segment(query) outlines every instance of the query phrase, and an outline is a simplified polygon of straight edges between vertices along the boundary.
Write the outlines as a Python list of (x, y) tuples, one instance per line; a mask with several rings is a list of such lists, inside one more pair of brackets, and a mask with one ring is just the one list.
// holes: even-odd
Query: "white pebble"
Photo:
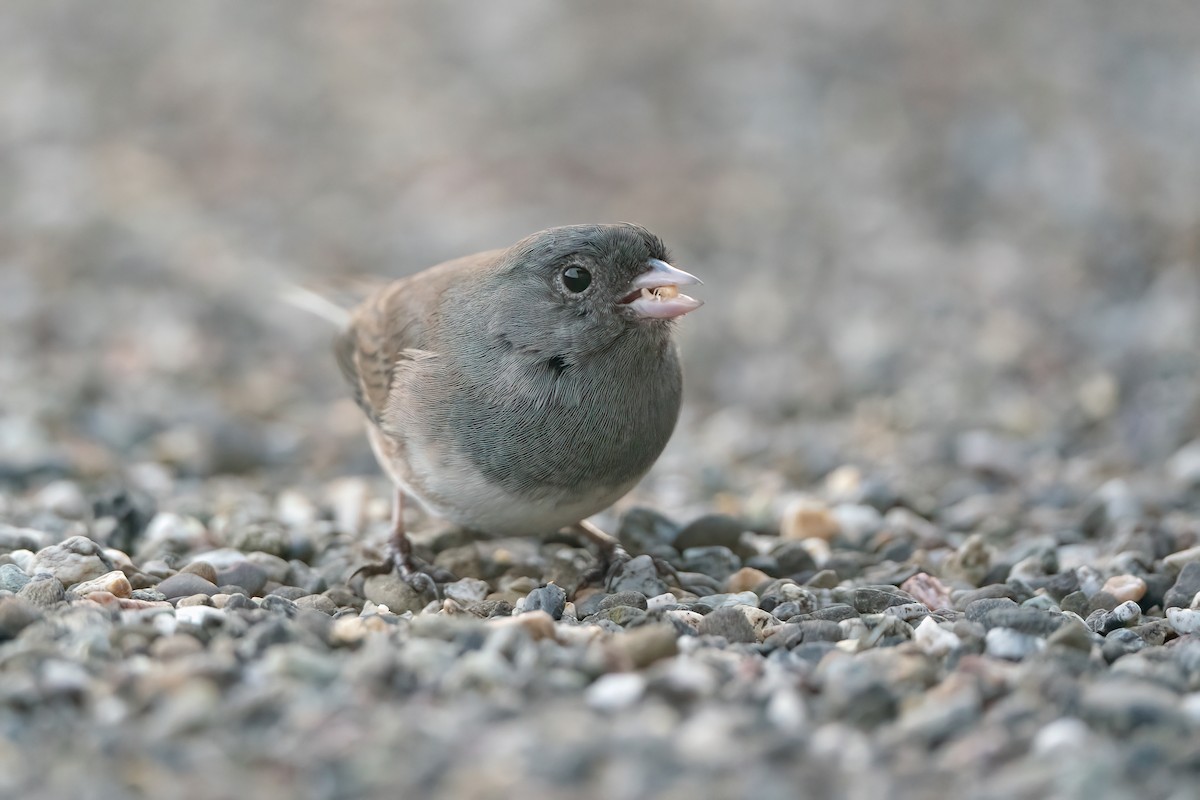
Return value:
[(937, 657), (943, 656), (956, 649), (961, 645), (961, 641), (957, 635), (950, 631), (944, 629), (931, 617), (927, 616), (915, 628), (913, 638), (914, 644), (925, 653)]
[(1058, 752), (1069, 752), (1076, 751), (1087, 738), (1089, 731), (1087, 725), (1078, 719), (1069, 717), (1064, 717), (1048, 723), (1039, 730), (1032, 741), (1032, 750), (1039, 754), (1048, 754)]
[(587, 689), (585, 697), (589, 706), (600, 711), (614, 711), (630, 707), (642, 698), (646, 685), (645, 679), (637, 673), (609, 673), (600, 677)]
[(1167, 620), (1174, 630), (1181, 635), (1200, 632), (1200, 609), (1167, 608), (1166, 613)]

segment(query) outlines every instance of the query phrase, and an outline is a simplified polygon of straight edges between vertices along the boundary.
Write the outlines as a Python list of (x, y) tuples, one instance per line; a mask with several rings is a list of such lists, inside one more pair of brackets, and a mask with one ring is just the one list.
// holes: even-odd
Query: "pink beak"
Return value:
[(633, 280), (629, 286), (630, 292), (622, 303), (630, 308), (637, 316), (656, 319), (672, 319), (683, 315), (700, 307), (703, 302), (678, 292), (678, 286), (703, 284), (700, 279), (659, 259), (650, 259), (648, 263), (649, 269)]

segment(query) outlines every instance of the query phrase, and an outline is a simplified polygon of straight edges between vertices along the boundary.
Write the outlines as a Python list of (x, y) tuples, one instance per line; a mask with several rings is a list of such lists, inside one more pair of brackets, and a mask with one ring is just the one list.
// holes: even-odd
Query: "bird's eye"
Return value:
[(563, 270), (562, 275), (563, 284), (570, 291), (574, 293), (580, 293), (587, 289), (591, 283), (592, 277), (589, 271), (581, 267), (575, 266), (571, 266)]

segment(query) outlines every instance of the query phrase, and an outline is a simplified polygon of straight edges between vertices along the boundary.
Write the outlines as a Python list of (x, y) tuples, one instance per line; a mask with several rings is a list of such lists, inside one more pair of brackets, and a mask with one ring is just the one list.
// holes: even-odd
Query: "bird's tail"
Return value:
[(328, 321), (340, 329), (348, 326), (350, 321), (350, 311), (324, 294), (317, 291), (298, 284), (286, 283), (279, 292), (279, 298), (284, 302), (294, 307), (305, 311)]

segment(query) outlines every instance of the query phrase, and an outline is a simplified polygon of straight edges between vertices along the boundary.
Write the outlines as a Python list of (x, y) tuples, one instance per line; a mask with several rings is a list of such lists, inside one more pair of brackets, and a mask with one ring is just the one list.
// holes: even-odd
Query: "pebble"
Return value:
[(432, 585), (418, 589), (392, 572), (369, 576), (363, 582), (363, 594), (366, 599), (374, 603), (385, 606), (393, 613), (400, 614), (410, 611), (414, 613), (418, 612), (435, 599)]
[(745, 524), (727, 515), (713, 514), (699, 517), (682, 528), (671, 543), (675, 549), (681, 552), (692, 548), (723, 547), (743, 558), (755, 555), (754, 548), (743, 543), (743, 535), (746, 530)]
[(657, 623), (644, 625), (634, 629), (623, 632), (612, 637), (611, 646), (620, 656), (629, 669), (641, 669), (664, 659), (672, 657), (678, 653), (678, 635), (673, 625)]
[(1165, 608), (1175, 607), (1186, 608), (1190, 606), (1194, 597), (1200, 592), (1200, 561), (1185, 564), (1179, 573), (1174, 582), (1164, 595), (1163, 604)]
[(1007, 660), (1018, 661), (1042, 650), (1046, 644), (1046, 640), (1040, 637), (1008, 628), (998, 627), (988, 630), (986, 637), (986, 651), (988, 655)]
[(934, 657), (944, 656), (960, 647), (962, 642), (952, 631), (944, 629), (931, 617), (925, 617), (913, 630), (913, 642), (920, 650)]
[(16, 593), (30, 581), (30, 576), (25, 573), (20, 567), (15, 564), (2, 564), (0, 567), (0, 591), (8, 591)]
[(840, 532), (839, 524), (831, 509), (821, 501), (810, 498), (799, 498), (792, 501), (783, 512), (781, 520), (781, 534), (783, 538), (798, 541), (811, 538), (815, 538), (830, 541)]
[(36, 607), (44, 609), (50, 609), (66, 599), (66, 592), (61, 582), (56, 578), (35, 578), (25, 585), (16, 593), (17, 597)]
[(646, 680), (642, 675), (632, 672), (611, 673), (600, 676), (585, 692), (585, 701), (591, 707), (599, 711), (612, 712), (627, 708), (640, 701), (646, 690)]
[(218, 592), (218, 586), (196, 574), (181, 572), (160, 582), (155, 588), (168, 600), (199, 594), (211, 596)]
[(765, 572), (751, 567), (744, 567), (731, 574), (727, 579), (724, 587), (727, 592), (734, 593), (753, 591), (772, 579)]
[(1200, 633), (1200, 610), (1188, 608), (1171, 607), (1166, 610), (1166, 618), (1173, 629), (1181, 635)]
[(657, 556), (675, 551), (673, 545), (679, 532), (679, 527), (670, 519), (658, 512), (647, 508), (632, 508), (622, 516), (618, 529), (617, 538), (628, 551), (636, 555), (647, 554)]
[(621, 565), (616, 569), (609, 582), (609, 588), (611, 592), (632, 591), (637, 592), (646, 597), (654, 596), (666, 592), (668, 587), (664, 581), (660, 578), (652, 557), (645, 555), (640, 555)]
[(118, 598), (129, 598), (132, 593), (132, 587), (128, 579), (122, 571), (112, 571), (97, 578), (74, 585), (70, 589), (76, 594), (82, 596), (98, 591), (107, 592)]
[(698, 630), (701, 635), (721, 636), (731, 643), (751, 643), (758, 642), (759, 638), (754, 626), (745, 614), (734, 608), (718, 608), (702, 618)]
[[(562, 618), (566, 602), (566, 592), (560, 587), (552, 583), (542, 587), (538, 588), (529, 593), (524, 599), (523, 613), (538, 611), (543, 611), (551, 616), (555, 621)], [(641, 599), (645, 604), (645, 597)]]
[(1104, 583), (1102, 590), (1116, 598), (1119, 602), (1138, 601), (1144, 597), (1147, 588), (1146, 581), (1136, 576), (1127, 574), (1112, 576)]
[(102, 550), (95, 542), (82, 536), (73, 536), (60, 543), (43, 548), (37, 552), (29, 573), (49, 572), (65, 586), (69, 586), (98, 577), (113, 570), (113, 564), (104, 557)]
[(937, 578), (924, 572), (920, 572), (904, 581), (899, 588), (932, 610), (951, 607), (951, 601), (949, 589)]
[(216, 570), (214, 578), (209, 578), (219, 586), (237, 586), (244, 590), (248, 596), (253, 597), (261, 596), (268, 580), (268, 572), (260, 566), (247, 560), (243, 560), (225, 568)]
[(27, 601), (27, 598), (17, 597), (2, 597), (0, 601), (0, 641), (15, 639), (25, 628), (43, 618), (43, 613), (36, 604)]
[(729, 548), (720, 545), (714, 546), (692, 547), (682, 550), (680, 564), (684, 570), (701, 573), (712, 577), (720, 581), (726, 581), (728, 577), (742, 567), (741, 559)]

